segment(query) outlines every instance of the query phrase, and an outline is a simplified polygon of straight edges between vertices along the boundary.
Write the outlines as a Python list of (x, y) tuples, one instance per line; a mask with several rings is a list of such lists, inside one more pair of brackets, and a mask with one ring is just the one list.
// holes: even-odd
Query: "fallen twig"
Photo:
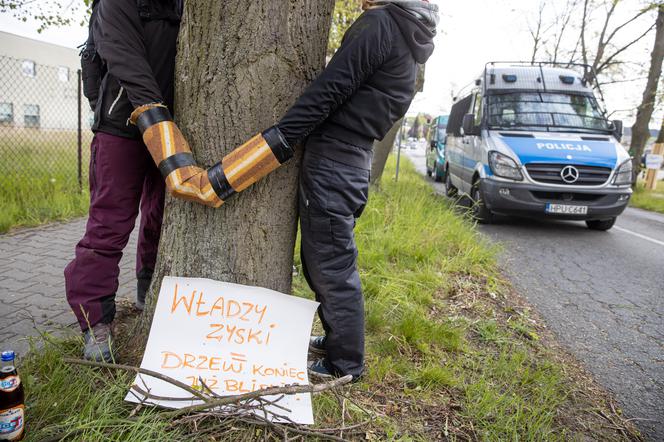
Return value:
[(154, 395), (136, 385), (132, 385), (130, 389), (136, 398), (140, 399), (137, 395), (133, 393), (134, 391), (138, 393), (146, 399), (149, 399), (161, 401), (184, 402), (188, 402), (200, 400), (195, 397), (189, 397), (183, 398), (162, 396)]
[(229, 396), (214, 400), (208, 401), (205, 403), (182, 408), (165, 414), (169, 416), (176, 417), (185, 414), (238, 403), (244, 401), (264, 396), (270, 396), (282, 394), (287, 395), (306, 393), (318, 393), (340, 387), (352, 381), (352, 376), (350, 375), (344, 377), (335, 379), (326, 383), (311, 385), (295, 385), (280, 387), (272, 387), (236, 396)]
[(369, 419), (357, 424), (336, 428), (316, 428), (315, 431), (324, 433), (347, 432), (351, 432), (359, 428), (369, 425), (374, 419)]
[(154, 371), (132, 366), (120, 364), (112, 364), (100, 362), (96, 362), (72, 358), (63, 358), (64, 362), (72, 364), (103, 368), (121, 370), (132, 372), (139, 374), (144, 374), (172, 384), (188, 392), (197, 397), (197, 398), (206, 402), (210, 400), (210, 398), (184, 383)]
[[(206, 395), (181, 382), (154, 371), (127, 365), (96, 362), (70, 358), (64, 358), (64, 362), (72, 364), (128, 371), (153, 377), (172, 384), (192, 394), (190, 398), (181, 398), (163, 397), (152, 394), (137, 385), (132, 385), (131, 390), (143, 396), (142, 405), (146, 399), (173, 401), (202, 401), (202, 403), (175, 410), (171, 410), (158, 413), (160, 418), (171, 419), (188, 415), (193, 417), (200, 413), (204, 417), (217, 417), (222, 425), (224, 421), (237, 422), (242, 422), (271, 429), (283, 435), (286, 441), (289, 433), (303, 437), (312, 436), (322, 439), (337, 441), (347, 440), (329, 433), (337, 432), (343, 434), (365, 425), (371, 421), (346, 427), (343, 423), (340, 428), (312, 429), (304, 429), (287, 417), (266, 408), (270, 406), (288, 412), (289, 410), (278, 403), (287, 395), (307, 393), (314, 394), (334, 389), (352, 382), (352, 376), (348, 376), (323, 383), (311, 385), (290, 385), (279, 387), (272, 387), (244, 394), (233, 396), (220, 396), (213, 393), (206, 384), (202, 387), (215, 396)], [(225, 406), (234, 406), (232, 410), (211, 411)], [(194, 418), (192, 422), (194, 429), (198, 429), (199, 419)], [(71, 436), (72, 432), (57, 435), (54, 439)], [(276, 400), (267, 400), (265, 396), (278, 396)], [(135, 411), (128, 421), (135, 420)], [(262, 409), (263, 415), (259, 414)]]
[(282, 436), (286, 431), (305, 436), (311, 436), (319, 438), (341, 442), (347, 442), (347, 440), (330, 434), (319, 432), (314, 429), (310, 430), (306, 430), (299, 427), (294, 427), (292, 426), (286, 427), (282, 425), (271, 422), (254, 419), (245, 418), (240, 420), (248, 424), (260, 426), (275, 429), (281, 432)]

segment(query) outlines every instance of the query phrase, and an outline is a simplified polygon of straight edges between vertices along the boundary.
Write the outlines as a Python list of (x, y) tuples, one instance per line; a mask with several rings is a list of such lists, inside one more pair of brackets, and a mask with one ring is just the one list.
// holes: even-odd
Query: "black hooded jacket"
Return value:
[(101, 0), (95, 10), (91, 19), (91, 31), (98, 54), (105, 63), (106, 71), (97, 94), (89, 94), (90, 103), (96, 113), (92, 130), (124, 137), (140, 139), (140, 133), (136, 127), (128, 123), (129, 116), (137, 106), (157, 102), (163, 102), (172, 109), (174, 94), (174, 72), (176, 52), (176, 45), (182, 8), (182, 0)]
[(395, 122), (405, 115), (415, 95), (417, 64), (425, 63), (434, 50), (433, 33), (412, 14), (392, 3), (383, 7), (369, 10), (363, 13), (346, 33), (340, 47), (318, 78), (314, 80), (277, 125), (288, 142), (293, 146), (308, 136), (317, 137), (317, 143), (309, 143), (307, 149), (315, 148), (320, 154), (352, 166), (370, 169), (373, 142), (384, 138)]

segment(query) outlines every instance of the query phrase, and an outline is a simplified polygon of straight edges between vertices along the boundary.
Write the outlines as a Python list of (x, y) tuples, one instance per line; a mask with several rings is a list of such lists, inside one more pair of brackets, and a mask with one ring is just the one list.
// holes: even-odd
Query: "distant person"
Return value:
[(162, 222), (165, 188), (164, 180), (142, 140), (138, 129), (127, 122), (135, 108), (150, 103), (163, 103), (172, 109), (174, 94), (174, 73), (176, 45), (182, 11), (182, 0), (94, 0), (90, 25), (90, 35), (82, 57), (84, 89), (94, 113), (89, 180), (90, 184), (90, 210), (85, 235), (77, 245), (74, 260), (64, 269), (67, 299), (84, 333), (84, 358), (94, 360), (112, 361), (112, 323), (116, 312), (115, 299), (118, 288), (119, 264), (140, 210), (140, 221), (136, 259), (137, 293), (137, 306), (142, 308), (154, 269)]
[(357, 250), (353, 232), (356, 220), (362, 213), (367, 202), (374, 139), (382, 139), (396, 122), (405, 115), (414, 97), (418, 65), (426, 62), (434, 50), (433, 40), (438, 20), (438, 7), (426, 1), (374, 0), (361, 2), (365, 11), (346, 33), (340, 47), (322, 73), (305, 91), (276, 126), (292, 147), (307, 137), (300, 179), (299, 205), (302, 240), (301, 249), (304, 274), (320, 305), (319, 313), (326, 335), (311, 338), (311, 349), (327, 356), (310, 365), (310, 371), (323, 376), (352, 376), (357, 380), (364, 371), (364, 302), (357, 266)]

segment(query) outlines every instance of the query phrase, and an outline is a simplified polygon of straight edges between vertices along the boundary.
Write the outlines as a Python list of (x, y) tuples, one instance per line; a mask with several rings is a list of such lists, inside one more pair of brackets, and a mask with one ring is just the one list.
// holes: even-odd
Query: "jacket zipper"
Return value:
[(113, 102), (110, 107), (107, 115), (110, 116), (111, 116), (113, 110), (116, 105), (120, 99), (124, 91), (124, 89), (125, 88), (121, 87), (118, 94), (116, 98)]

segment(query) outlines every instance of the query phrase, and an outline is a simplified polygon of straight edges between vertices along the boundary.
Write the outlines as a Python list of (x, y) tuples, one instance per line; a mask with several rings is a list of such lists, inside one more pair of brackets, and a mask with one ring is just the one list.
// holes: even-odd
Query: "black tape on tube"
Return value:
[(263, 137), (271, 149), (277, 160), (278, 160), (281, 165), (291, 159), (294, 155), (294, 150), (288, 143), (280, 131), (275, 125), (262, 133)]
[(143, 112), (138, 118), (136, 124), (142, 134), (150, 127), (161, 122), (173, 120), (169, 110), (166, 107), (158, 106), (149, 109)]
[(208, 169), (208, 178), (214, 191), (221, 200), (225, 201), (237, 193), (232, 187), (229, 182), (223, 170), (221, 162)]
[(183, 152), (171, 156), (163, 160), (158, 166), (161, 174), (164, 179), (165, 179), (174, 171), (181, 168), (189, 166), (196, 166), (196, 163), (191, 152)]

